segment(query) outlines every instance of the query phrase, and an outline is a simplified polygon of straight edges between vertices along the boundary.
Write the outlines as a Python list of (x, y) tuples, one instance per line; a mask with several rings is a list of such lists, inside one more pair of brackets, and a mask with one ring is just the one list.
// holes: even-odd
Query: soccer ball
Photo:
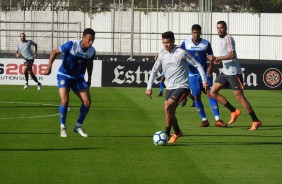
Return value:
[(162, 131), (157, 131), (153, 136), (152, 141), (153, 139), (153, 143), (157, 146), (164, 146), (166, 145), (168, 140), (168, 136)]

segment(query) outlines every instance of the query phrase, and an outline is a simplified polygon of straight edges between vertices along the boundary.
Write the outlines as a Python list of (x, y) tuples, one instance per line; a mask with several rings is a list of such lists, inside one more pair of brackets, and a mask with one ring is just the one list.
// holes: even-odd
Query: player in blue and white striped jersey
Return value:
[[(93, 60), (96, 53), (95, 49), (92, 45), (94, 41), (95, 37), (95, 32), (90, 28), (86, 28), (83, 33), (81, 40), (69, 41), (55, 49), (50, 55), (49, 60), (48, 67), (44, 73), (48, 76), (51, 72), (52, 65), (57, 55), (61, 53), (64, 53), (62, 60), (62, 64), (59, 69), (57, 76), (58, 84), (60, 99), (61, 99), (60, 110), (61, 137), (67, 137), (66, 124), (66, 118), (68, 110), (69, 98), (69, 93), (70, 89), (81, 99), (82, 103), (80, 109), (80, 113), (74, 128), (74, 132), (79, 133), (81, 136), (86, 137), (88, 136), (82, 128), (82, 125), (87, 114), (90, 108), (91, 100), (90, 94), (88, 89), (91, 85), (91, 79), (93, 67)], [(88, 81), (86, 82), (84, 78), (87, 69)]]
[(213, 98), (210, 97), (210, 89), (212, 85), (212, 80), (210, 76), (212, 72), (212, 62), (208, 66), (207, 57), (209, 55), (213, 55), (213, 51), (210, 42), (205, 39), (201, 38), (202, 31), (200, 25), (194, 24), (191, 29), (192, 38), (189, 38), (183, 41), (180, 47), (186, 50), (190, 53), (192, 57), (200, 63), (204, 70), (207, 75), (207, 78), (209, 86), (208, 90), (206, 92), (202, 87), (202, 81), (198, 69), (193, 66), (189, 64), (189, 80), (191, 92), (194, 99), (195, 105), (200, 116), (202, 120), (200, 127), (206, 127), (210, 126), (209, 122), (207, 118), (204, 110), (204, 106), (201, 99), (201, 92), (207, 93), (209, 100), (210, 107), (214, 115), (215, 121), (215, 126), (220, 127), (226, 127), (226, 125), (220, 118), (219, 110), (217, 101)]

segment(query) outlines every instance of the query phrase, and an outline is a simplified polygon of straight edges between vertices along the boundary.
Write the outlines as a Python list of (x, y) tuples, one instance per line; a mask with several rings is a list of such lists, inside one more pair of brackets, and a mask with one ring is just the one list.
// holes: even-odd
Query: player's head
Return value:
[(219, 37), (224, 38), (227, 33), (227, 25), (225, 21), (218, 21), (217, 24), (217, 30)]
[(94, 41), (95, 37), (95, 32), (94, 30), (90, 28), (86, 28), (83, 32), (82, 39), (82, 48), (90, 48), (92, 45)]
[(191, 28), (191, 32), (193, 39), (199, 39), (202, 33), (201, 29), (202, 29), (200, 25), (198, 24), (194, 24)]
[(26, 37), (25, 33), (21, 33), (20, 35), (20, 39), (22, 42), (25, 41)]
[(175, 40), (174, 33), (170, 31), (166, 31), (168, 32), (164, 32), (162, 35), (162, 41), (164, 48), (164, 49), (169, 51), (170, 50), (174, 47)]

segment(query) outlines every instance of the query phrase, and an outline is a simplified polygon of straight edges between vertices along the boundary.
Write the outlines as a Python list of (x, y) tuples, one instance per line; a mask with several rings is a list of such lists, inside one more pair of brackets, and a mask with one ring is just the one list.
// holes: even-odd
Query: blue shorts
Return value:
[(61, 75), (57, 75), (58, 84), (58, 88), (62, 88), (73, 89), (71, 90), (75, 93), (83, 90), (88, 90), (88, 86), (85, 80), (83, 79), (85, 78), (69, 78), (65, 76)]
[[(201, 94), (201, 91), (205, 93), (206, 93), (204, 89), (203, 88), (202, 80), (200, 75), (192, 75), (194, 76), (189, 76), (189, 83), (192, 96), (197, 96)], [(207, 81), (210, 89), (211, 85), (212, 87), (212, 82), (211, 77), (207, 76)]]

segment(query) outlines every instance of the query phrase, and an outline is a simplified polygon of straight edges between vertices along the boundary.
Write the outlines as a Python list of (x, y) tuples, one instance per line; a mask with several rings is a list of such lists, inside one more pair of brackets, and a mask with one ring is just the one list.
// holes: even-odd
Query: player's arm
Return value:
[(57, 55), (61, 53), (60, 49), (58, 48), (56, 48), (56, 49), (52, 51), (49, 57), (49, 61), (47, 67), (47, 68), (44, 73), (46, 74), (44, 75), (49, 75), (50, 74), (52, 69), (52, 65)]
[(16, 54), (17, 59), (20, 55), (19, 48), (17, 48), (16, 53)]
[(235, 51), (235, 43), (233, 38), (228, 35), (226, 39), (228, 40), (227, 43), (228, 50), (228, 54), (223, 56), (213, 56), (209, 58), (216, 64), (220, 64), (222, 61), (223, 60), (228, 60), (235, 59), (235, 54), (236, 56), (234, 49)]
[(153, 82), (155, 79), (158, 71), (160, 70), (161, 66), (161, 61), (158, 59), (157, 59), (151, 71), (151, 73), (147, 84), (146, 95), (152, 99), (152, 88)]
[(71, 49), (73, 45), (73, 42), (71, 41), (69, 41), (65, 43), (52, 51), (49, 57), (49, 61), (47, 67), (47, 69), (45, 71), (45, 75), (49, 75), (51, 73), (52, 65), (57, 55), (64, 52), (69, 52)]
[(235, 59), (235, 55), (234, 51), (229, 51), (227, 55), (223, 56), (218, 56), (214, 57), (214, 60), (220, 60), (218, 61), (226, 60)]
[(38, 50), (37, 49), (38, 47), (36, 43), (34, 42), (33, 41), (35, 49), (34, 57), (37, 57), (37, 52)]
[[(214, 65), (213, 61), (210, 61), (207, 69), (207, 75), (211, 75), (213, 72), (213, 63)], [(207, 55), (209, 56), (213, 56), (213, 51), (210, 43), (208, 43), (207, 51)]]
[(87, 84), (89, 88), (91, 85), (92, 75), (93, 67), (93, 63), (94, 57), (93, 57), (90, 59), (89, 60), (87, 63), (87, 69), (88, 79)]

